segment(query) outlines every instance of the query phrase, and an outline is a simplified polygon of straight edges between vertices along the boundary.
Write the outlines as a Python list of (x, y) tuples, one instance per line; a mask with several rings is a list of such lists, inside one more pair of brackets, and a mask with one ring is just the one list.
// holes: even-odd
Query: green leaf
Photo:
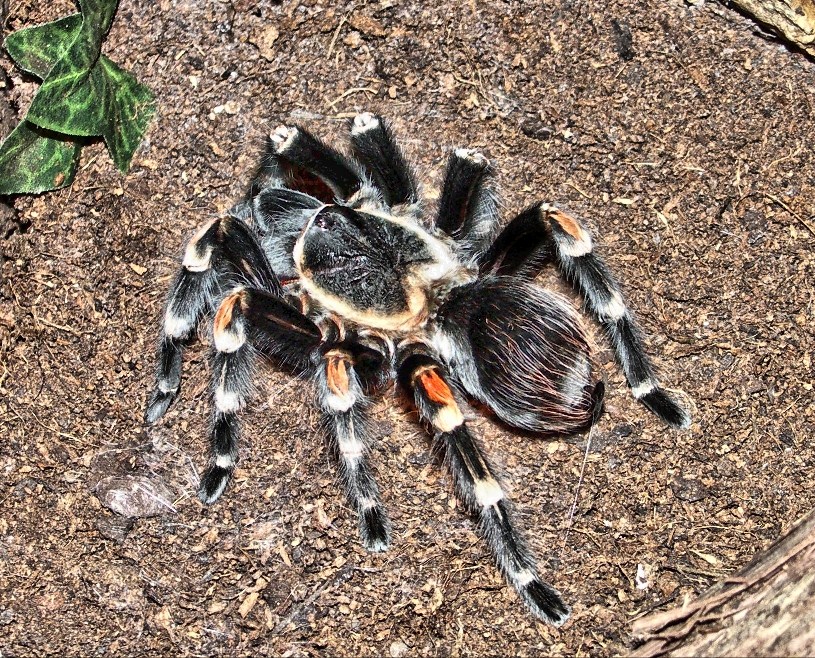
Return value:
[(9, 35), (6, 39), (4, 45), (10, 56), (21, 69), (41, 79), (45, 78), (59, 59), (64, 56), (79, 34), (82, 23), (82, 14), (75, 14), (50, 23), (19, 30)]
[(0, 194), (41, 192), (67, 185), (74, 177), (82, 140), (73, 137), (103, 137), (117, 167), (123, 172), (127, 170), (155, 109), (154, 97), (151, 91), (101, 53), (102, 41), (110, 28), (119, 0), (80, 0), (80, 13), (46, 24), (24, 29), (10, 35), (4, 42), (9, 54), (22, 69), (42, 79), (43, 83), (34, 98), (25, 119), (0, 146)]
[(48, 132), (24, 120), (12, 132), (0, 146), (0, 195), (28, 193), (38, 193), (63, 187), (71, 183), (74, 177), (78, 162), (80, 147), (79, 143)]
[(83, 9), (83, 20), (78, 35), (60, 59), (54, 64), (32, 102), (27, 119), (45, 128), (66, 134), (87, 136), (100, 135), (104, 110), (100, 102), (104, 97), (104, 78), (91, 75), (100, 56), (104, 25), (93, 17), (88, 17)]
[[(103, 137), (118, 169), (125, 172), (155, 110), (153, 93), (106, 57), (98, 55), (102, 39), (108, 28), (116, 2), (100, 0), (83, 0), (83, 21), (75, 39), (59, 61), (51, 68), (29, 110), (27, 119), (44, 128), (69, 135)], [(91, 12), (103, 12), (91, 17)]]
[(119, 0), (79, 0), (80, 9), (85, 20), (96, 24), (102, 38), (106, 35), (109, 30), (118, 5)]
[(107, 79), (107, 87), (105, 116), (107, 123), (103, 136), (118, 169), (123, 172), (127, 171), (134, 153), (140, 143), (149, 122), (155, 111), (155, 100), (152, 91), (103, 55), (99, 61), (99, 67)]

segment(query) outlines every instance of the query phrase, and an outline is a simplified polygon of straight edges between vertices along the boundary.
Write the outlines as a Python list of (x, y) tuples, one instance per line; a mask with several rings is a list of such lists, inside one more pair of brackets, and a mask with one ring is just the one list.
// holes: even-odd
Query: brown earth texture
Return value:
[[(41, 655), (417, 655), (614, 655), (634, 649), (630, 623), (642, 614), (680, 604), (740, 567), (813, 506), (813, 360), (815, 356), (815, 162), (813, 155), (815, 64), (725, 5), (710, 1), (649, 3), (632, 0), (323, 2), (319, 0), (123, 0), (103, 51), (156, 92), (158, 111), (126, 177), (118, 174), (102, 142), (86, 146), (74, 184), (56, 193), (16, 198), (2, 214), (0, 308), (0, 654), (5, 657)], [(573, 606), (572, 620), (557, 630), (533, 618), (498, 573), (472, 521), (454, 500), (450, 477), (430, 454), (430, 442), (401, 393), (391, 388), (374, 406), (378, 439), (371, 457), (394, 528), (390, 552), (366, 554), (320, 433), (309, 383), (266, 369), (246, 413), (237, 475), (219, 503), (205, 507), (194, 494), (206, 457), (211, 404), (206, 330), (186, 354), (181, 396), (155, 427), (143, 424), (163, 303), (186, 240), (200, 224), (223, 213), (244, 194), (267, 134), (279, 124), (298, 123), (340, 144), (352, 116), (363, 109), (387, 115), (419, 173), (431, 210), (450, 148), (468, 146), (484, 151), (499, 171), (504, 220), (538, 199), (554, 202), (586, 220), (606, 261), (620, 277), (666, 386), (683, 391), (695, 415), (689, 431), (671, 430), (631, 398), (603, 335), (593, 329), (599, 375), (607, 381), (607, 409), (590, 435), (546, 439), (516, 435), (474, 406), (466, 415), (499, 466), (545, 575)], [(9, 1), (3, 33), (74, 13), (73, 2)], [(37, 86), (4, 56), (4, 136), (25, 110)], [(543, 275), (540, 284), (561, 288), (554, 275)]]

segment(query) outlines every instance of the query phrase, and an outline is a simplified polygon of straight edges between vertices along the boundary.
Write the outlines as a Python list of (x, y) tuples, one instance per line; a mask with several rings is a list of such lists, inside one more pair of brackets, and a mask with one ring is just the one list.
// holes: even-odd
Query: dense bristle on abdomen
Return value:
[(470, 394), (487, 404), (502, 420), (515, 427), (541, 433), (575, 432), (591, 424), (597, 402), (593, 394), (594, 384), (587, 340), (577, 315), (564, 298), (518, 278), (497, 276), (486, 278), (455, 291), (441, 310), (443, 329), (452, 339), (454, 353), (451, 360), (454, 372)]

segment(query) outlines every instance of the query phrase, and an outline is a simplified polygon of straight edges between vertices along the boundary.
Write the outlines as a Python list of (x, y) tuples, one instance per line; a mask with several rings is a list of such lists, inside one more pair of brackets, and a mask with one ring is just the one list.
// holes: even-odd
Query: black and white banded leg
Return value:
[(421, 418), (428, 423), (434, 434), (434, 448), (442, 453), (446, 464), (452, 475), (457, 496), (469, 511), (478, 518), (479, 526), (493, 553), (500, 571), (535, 615), (556, 626), (562, 625), (569, 617), (570, 611), (556, 590), (540, 578), (534, 558), (523, 537), (515, 526), (507, 497), (485, 454), (469, 431), (439, 362), (421, 351), (415, 351), (404, 359), (399, 368), (400, 383), (412, 394)]
[(226, 277), (236, 278), (279, 295), (281, 291), (280, 285), (265, 256), (255, 235), (243, 221), (233, 217), (227, 217), (209, 222), (199, 229), (186, 247), (181, 267), (172, 286), (165, 311), (158, 351), (155, 388), (150, 396), (144, 418), (149, 423), (155, 422), (164, 415), (180, 389), (183, 345), (192, 337), (199, 320), (203, 315), (213, 312), (216, 298), (222, 288)]
[(654, 368), (646, 352), (642, 336), (632, 313), (627, 307), (619, 285), (607, 266), (593, 251), (593, 243), (590, 233), (578, 220), (549, 205), (539, 206), (542, 217), (552, 234), (556, 264), (563, 274), (581, 294), (588, 308), (603, 327), (609, 337), (632, 394), (650, 410), (671, 425), (680, 428), (689, 427), (691, 420), (690, 415), (658, 382)]
[(493, 170), (487, 158), (478, 151), (459, 148), (452, 152), (449, 157), (436, 218), (436, 226), (458, 242), (460, 247), (468, 256), (481, 252), (494, 234), (498, 220), (498, 206), (496, 194), (489, 183)]
[(247, 341), (247, 326), (242, 307), (243, 296), (239, 290), (225, 298), (218, 309), (213, 324), (214, 351), (212, 376), (215, 413), (210, 438), (211, 460), (201, 479), (198, 495), (202, 502), (210, 504), (219, 498), (231, 478), (238, 457), (239, 424), (237, 414), (244, 407), (251, 388), (254, 356), (251, 345)]
[(215, 351), (212, 376), (215, 413), (210, 439), (211, 453), (210, 462), (201, 479), (198, 497), (208, 505), (218, 499), (231, 478), (237, 460), (239, 432), (238, 414), (244, 407), (252, 388), (254, 365), (259, 351), (302, 371), (310, 367), (310, 355), (318, 348), (321, 338), (318, 328), (298, 311), (272, 293), (258, 288), (237, 288), (223, 299), (213, 321), (213, 339)]
[(164, 415), (180, 390), (183, 353), (184, 344), (192, 337), (200, 317), (212, 306), (216, 287), (215, 273), (209, 270), (198, 272), (182, 268), (176, 275), (165, 309), (158, 348), (154, 388), (149, 398), (145, 414), (145, 422), (154, 423)]
[(390, 523), (384, 507), (381, 502), (378, 488), (366, 456), (368, 446), (371, 441), (371, 429), (368, 416), (369, 403), (355, 368), (352, 354), (338, 346), (331, 346), (325, 353), (317, 371), (316, 382), (318, 403), (323, 415), (322, 422), (331, 451), (337, 461), (341, 480), (349, 503), (358, 514), (360, 535), (365, 549), (374, 552), (383, 551), (388, 548), (390, 540)]

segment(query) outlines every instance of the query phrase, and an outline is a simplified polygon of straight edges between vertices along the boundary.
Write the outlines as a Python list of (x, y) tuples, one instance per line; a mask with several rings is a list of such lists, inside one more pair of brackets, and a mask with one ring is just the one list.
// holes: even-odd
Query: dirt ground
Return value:
[[(0, 306), (0, 653), (3, 657), (41, 655), (613, 655), (631, 650), (630, 622), (646, 612), (677, 605), (734, 570), (813, 506), (813, 354), (815, 350), (815, 162), (813, 155), (815, 65), (722, 4), (711, 1), (648, 3), (631, 0), (523, 1), (381, 2), (128, 0), (120, 7), (104, 52), (157, 92), (158, 112), (128, 176), (121, 177), (101, 143), (85, 147), (75, 184), (60, 192), (14, 200), (15, 212), (2, 214)], [(196, 478), (205, 464), (209, 402), (206, 345), (188, 350), (182, 395), (159, 424), (145, 428), (141, 418), (152, 380), (155, 339), (166, 289), (186, 239), (197, 225), (225, 211), (244, 191), (265, 135), (279, 123), (299, 122), (325, 137), (340, 139), (350, 116), (364, 108), (390, 116), (432, 199), (450, 147), (475, 146), (499, 167), (506, 217), (540, 198), (557, 203), (587, 219), (607, 260), (625, 283), (666, 385), (683, 390), (694, 407), (691, 430), (671, 431), (631, 398), (601, 336), (596, 339), (601, 373), (609, 384), (607, 411), (593, 432), (581, 482), (587, 437), (520, 438), (475, 410), (470, 421), (500, 465), (547, 576), (574, 607), (573, 619), (559, 630), (535, 621), (500, 578), (471, 521), (453, 504), (449, 479), (428, 455), (428, 440), (403, 400), (393, 392), (375, 406), (381, 440), (372, 457), (394, 526), (393, 547), (386, 554), (366, 555), (319, 434), (308, 385), (271, 370), (246, 415), (238, 477), (218, 504), (205, 508), (195, 497)], [(153, 515), (127, 519), (102, 504), (113, 477), (137, 479), (163, 493)], [(72, 2), (10, 1), (6, 32), (76, 11)], [(3, 59), (10, 82), (1, 96), (21, 114), (37, 86)]]

